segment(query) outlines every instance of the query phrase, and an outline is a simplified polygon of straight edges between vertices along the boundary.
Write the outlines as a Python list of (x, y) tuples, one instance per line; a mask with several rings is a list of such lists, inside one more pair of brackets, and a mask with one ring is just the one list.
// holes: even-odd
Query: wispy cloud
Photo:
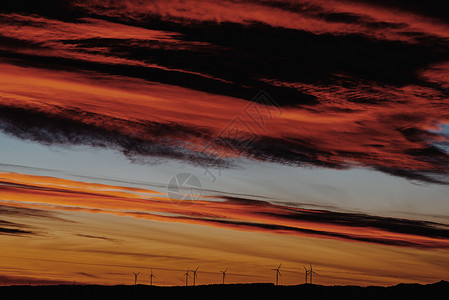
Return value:
[(76, 234), (77, 236), (91, 239), (95, 239), (107, 241), (114, 242), (118, 242), (118, 240), (102, 236), (98, 236), (87, 234)]
[[(32, 225), (25, 224), (31, 218), (43, 219), (55, 221), (66, 222), (74, 223), (74, 221), (70, 221), (63, 218), (59, 216), (55, 213), (44, 209), (36, 209), (24, 207), (17, 207), (6, 205), (0, 205), (0, 216), (6, 219), (0, 219), (0, 235), (20, 236), (27, 237), (31, 237), (37, 235), (43, 235), (44, 233), (43, 229), (39, 227)], [(3, 181), (0, 185), (6, 184)]]
[(14, 235), (21, 236), (32, 235), (37, 234), (29, 229), (31, 227), (21, 224), (4, 220), (0, 220), (0, 235)]
[[(205, 198), (199, 200), (192, 206), (177, 205), (162, 194), (150, 196), (152, 192), (127, 188), (85, 183), (49, 177), (43, 177), (3, 172), (1, 198), (8, 200), (1, 203), (12, 207), (39, 208), (60, 211), (67, 211), (112, 214), (120, 216), (131, 216), (136, 218), (174, 222), (189, 223), (250, 231), (263, 231), (279, 234), (292, 234), (390, 245), (421, 248), (447, 248), (449, 244), (449, 226), (441, 223), (386, 217), (356, 213), (314, 209), (305, 209), (257, 200), (217, 195), (211, 202)], [(103, 239), (102, 237), (86, 234), (81, 236)], [(6, 182), (14, 183), (18, 180), (22, 181), (23, 185), (13, 185)], [(89, 201), (85, 201), (85, 192), (89, 190)]]

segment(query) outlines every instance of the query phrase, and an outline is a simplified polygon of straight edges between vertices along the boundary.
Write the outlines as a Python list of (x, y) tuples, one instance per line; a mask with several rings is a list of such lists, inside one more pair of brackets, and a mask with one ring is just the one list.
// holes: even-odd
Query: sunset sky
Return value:
[[(312, 264), (315, 271), (314, 284), (390, 285), (402, 282), (432, 283), (449, 277), (449, 24), (444, 1), (324, 0), (53, 0), (47, 1), (17, 0), (0, 2), (0, 284), (134, 284), (133, 272), (140, 272), (138, 283), (147, 284), (151, 268), (157, 285), (184, 285), (186, 270), (198, 267), (198, 284), (222, 283), (221, 270), (228, 268), (227, 283), (274, 282), (274, 268), (281, 264), (280, 284), (303, 284), (305, 266)], [(177, 190), (171, 183), (183, 183), (183, 178), (194, 178)]]

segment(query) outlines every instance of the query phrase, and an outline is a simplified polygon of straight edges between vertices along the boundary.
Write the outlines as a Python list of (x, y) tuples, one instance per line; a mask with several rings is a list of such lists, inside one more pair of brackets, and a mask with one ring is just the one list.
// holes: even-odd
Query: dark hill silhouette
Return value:
[(427, 285), (413, 284), (400, 284), (388, 287), (371, 286), (367, 287), (351, 286), (323, 286), (319, 285), (275, 286), (271, 284), (243, 284), (209, 285), (182, 287), (162, 287), (142, 285), (133, 286), (121, 285), (114, 286), (84, 285), (28, 286), (12, 286), (0, 287), (0, 293), (1, 299), (74, 299), (78, 300), (101, 299), (170, 299), (225, 299), (229, 300), (242, 299), (306, 299), (310, 297), (314, 299), (365, 299), (370, 300), (405, 299), (409, 300), (418, 299), (448, 299), (449, 293), (449, 284), (446, 280)]

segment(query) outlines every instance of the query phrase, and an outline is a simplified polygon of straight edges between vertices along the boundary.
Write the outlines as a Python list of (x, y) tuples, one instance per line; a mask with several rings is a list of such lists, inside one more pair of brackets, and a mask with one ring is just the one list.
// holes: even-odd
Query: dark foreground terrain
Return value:
[(348, 299), (374, 299), (378, 300), (393, 299), (449, 299), (449, 282), (442, 281), (437, 283), (428, 285), (410, 284), (401, 284), (389, 287), (330, 286), (310, 285), (286, 286), (275, 286), (271, 284), (240, 284), (218, 285), (208, 285), (193, 287), (161, 287), (140, 285), (134, 286), (112, 286), (78, 285), (72, 286), (68, 285), (50, 286), (12, 286), (0, 287), (0, 299), (4, 300), (15, 299), (74, 299), (78, 300), (99, 299), (223, 299), (231, 300), (240, 299)]

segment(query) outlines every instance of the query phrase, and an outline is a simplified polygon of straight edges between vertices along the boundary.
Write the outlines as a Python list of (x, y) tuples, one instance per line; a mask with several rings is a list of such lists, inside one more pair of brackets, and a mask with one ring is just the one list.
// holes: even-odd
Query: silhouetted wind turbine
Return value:
[(279, 270), (281, 266), (281, 264), (277, 267), (279, 268), (273, 269), (271, 269), (276, 271), (276, 287), (278, 284), (278, 277), (282, 275), (281, 274)]
[(312, 284), (312, 276), (313, 274), (318, 275), (319, 275), (319, 274), (313, 271), (312, 266), (311, 264), (310, 267), (309, 273), (310, 277), (310, 284)]
[(308, 269), (304, 266), (303, 265), (305, 272), (305, 284), (309, 283), (307, 282), (309, 271), (310, 270), (306, 270)]
[(184, 275), (186, 277), (186, 281), (185, 285), (188, 286), (188, 278), (192, 277), (189, 275), (190, 270), (189, 269), (189, 267)]
[(225, 280), (227, 269), (228, 271), (228, 267), (225, 271), (220, 271), (222, 274), (223, 275), (222, 280), (222, 284), (225, 284)]
[(137, 285), (137, 278), (140, 273), (141, 272), (135, 273), (133, 272), (135, 280), (135, 285)]
[(153, 283), (152, 279), (157, 277), (153, 275), (153, 271), (151, 268), (151, 273), (149, 277), (150, 281), (150, 286), (154, 285), (153, 284)]
[(197, 275), (197, 271), (199, 267), (199, 266), (194, 270), (193, 271), (193, 286), (197, 285), (196, 284)]

